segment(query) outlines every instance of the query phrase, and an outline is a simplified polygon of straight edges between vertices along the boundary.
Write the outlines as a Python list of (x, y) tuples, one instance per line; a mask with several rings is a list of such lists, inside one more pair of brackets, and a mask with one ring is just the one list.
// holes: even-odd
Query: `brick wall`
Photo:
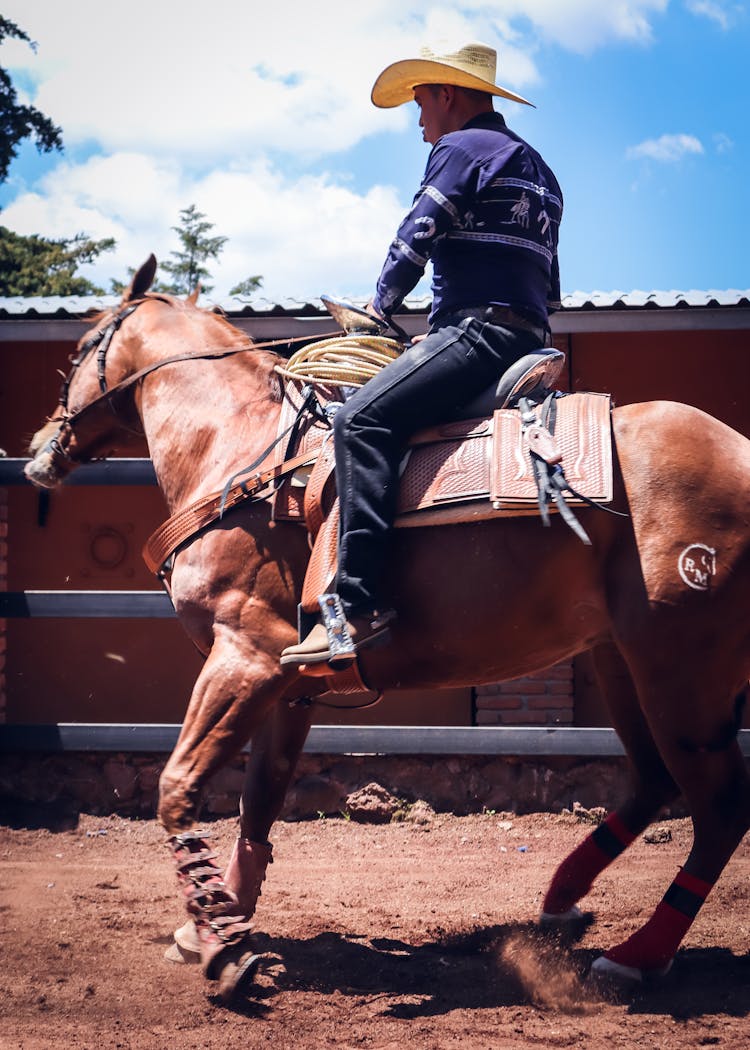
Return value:
[(536, 673), (501, 683), (476, 687), (476, 725), (570, 725), (573, 721), (574, 696), (573, 665), (569, 660)]

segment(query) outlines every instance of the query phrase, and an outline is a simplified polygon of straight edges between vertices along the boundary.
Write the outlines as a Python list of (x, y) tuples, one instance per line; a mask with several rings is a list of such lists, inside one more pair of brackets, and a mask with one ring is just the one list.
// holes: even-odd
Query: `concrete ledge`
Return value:
[[(593, 758), (622, 756), (625, 752), (613, 729), (605, 728), (566, 727), (378, 726), (351, 726), (319, 725), (312, 728), (304, 749), (308, 754), (457, 755), (552, 756)], [(176, 743), (181, 726), (174, 724), (111, 724), (58, 723), (54, 724), (0, 724), (0, 753), (31, 752), (120, 752), (169, 753)], [(739, 736), (741, 750), (745, 756), (750, 756), (750, 730), (741, 730)]]
[[(309, 754), (354, 755), (465, 755), (548, 756), (597, 758), (618, 757), (625, 753), (613, 729), (570, 727), (503, 727), (333, 726), (312, 726), (304, 751)], [(7, 724), (0, 726), (0, 753), (121, 752), (170, 753), (176, 742), (180, 727), (173, 724), (105, 724), (58, 723), (54, 724)], [(750, 730), (741, 730), (739, 737), (743, 754), (750, 757)]]

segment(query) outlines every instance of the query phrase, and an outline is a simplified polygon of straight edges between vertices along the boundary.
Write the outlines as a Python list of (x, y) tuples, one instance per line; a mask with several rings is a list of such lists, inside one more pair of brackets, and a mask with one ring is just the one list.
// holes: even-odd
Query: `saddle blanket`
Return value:
[[(518, 409), (500, 409), (489, 418), (446, 423), (418, 433), (411, 440), (401, 468), (401, 483), (397, 527), (478, 521), (489, 517), (538, 514), (537, 489), (527, 439)], [(595, 393), (578, 393), (555, 398), (548, 426), (562, 455), (561, 465), (569, 485), (587, 499), (607, 504), (613, 497), (610, 395)], [(314, 520), (307, 523), (315, 536), (327, 512), (324, 493), (333, 468), (332, 442), (329, 429), (318, 421), (303, 434), (296, 449), (301, 452), (320, 449), (319, 462), (312, 468), (313, 482), (317, 482), (318, 492), (306, 492), (312, 469), (306, 468), (282, 483), (274, 498), (274, 517), (278, 520), (303, 522), (312, 505), (321, 507)], [(296, 411), (295, 402), (300, 396), (293, 393), (286, 398), (279, 429), (288, 426)], [(568, 493), (565, 500), (572, 505), (582, 502)], [(285, 455), (282, 448), (278, 453), (280, 463)]]

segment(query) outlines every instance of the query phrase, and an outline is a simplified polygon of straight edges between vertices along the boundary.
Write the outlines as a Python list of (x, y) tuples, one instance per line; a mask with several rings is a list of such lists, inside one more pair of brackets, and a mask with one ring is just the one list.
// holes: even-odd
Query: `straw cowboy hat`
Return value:
[(420, 58), (402, 60), (389, 65), (378, 77), (370, 94), (374, 105), (381, 108), (391, 108), (413, 100), (413, 89), (420, 84), (446, 84), (478, 90), (528, 105), (534, 105), (520, 96), (495, 84), (497, 61), (497, 53), (492, 47), (479, 43), (468, 43), (455, 52), (436, 52), (428, 47), (420, 48)]

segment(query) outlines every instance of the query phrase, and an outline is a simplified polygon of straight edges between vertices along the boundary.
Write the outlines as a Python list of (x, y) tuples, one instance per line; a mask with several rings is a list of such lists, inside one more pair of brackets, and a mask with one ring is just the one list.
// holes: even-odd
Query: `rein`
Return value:
[[(140, 369), (111, 388), (107, 388), (104, 373), (106, 354), (113, 336), (126, 318), (140, 305), (149, 300), (142, 300), (129, 307), (114, 319), (100, 335), (89, 340), (73, 363), (73, 369), (65, 381), (60, 401), (64, 414), (62, 422), (71, 428), (89, 412), (109, 402), (138, 383), (147, 376), (167, 365), (196, 360), (216, 360), (246, 352), (267, 349), (309, 340), (309, 335), (267, 341), (236, 347), (210, 347), (198, 352), (173, 355)], [(97, 360), (100, 387), (103, 393), (73, 414), (67, 413), (67, 397), (70, 385), (76, 370), (94, 348), (101, 343)]]
[[(122, 309), (82, 345), (62, 386), (60, 404), (63, 412), (58, 433), (48, 441), (47, 446), (55, 455), (71, 460), (60, 439), (63, 429), (72, 432), (87, 414), (106, 404), (114, 411), (111, 403), (116, 397), (132, 388), (147, 376), (168, 365), (199, 360), (218, 360), (242, 353), (309, 341), (308, 335), (231, 347), (208, 347), (200, 351), (175, 354), (143, 367), (108, 389), (106, 381), (106, 356), (114, 336), (128, 317), (142, 304), (155, 299), (169, 304), (169, 300), (153, 297), (133, 302)], [(171, 518), (149, 538), (143, 550), (143, 557), (151, 571), (163, 577), (166, 563), (183, 542), (212, 522), (221, 519), (226, 512), (245, 500), (256, 498), (271, 484), (315, 460), (315, 452), (285, 458), (284, 462), (265, 471), (259, 471), (251, 478), (245, 477), (262, 464), (280, 441), (291, 434), (288, 452), (292, 447), (303, 416), (309, 412), (314, 416), (320, 414), (314, 388), (310, 386), (306, 389), (303, 402), (292, 424), (248, 466), (231, 477), (221, 492), (209, 494)], [(72, 414), (68, 412), (69, 390), (77, 370), (95, 349), (97, 353), (97, 372), (101, 394)], [(328, 333), (326, 339), (336, 334)]]
[[(212, 493), (197, 500), (166, 520), (148, 539), (142, 550), (142, 556), (148, 568), (161, 579), (171, 570), (173, 556), (181, 545), (215, 522), (222, 519), (227, 511), (248, 500), (265, 499), (275, 491), (280, 480), (287, 477), (300, 468), (314, 463), (318, 455), (317, 448), (290, 457), (290, 450), (294, 447), (303, 417), (307, 414), (328, 421), (324, 411), (320, 407), (314, 387), (308, 386), (303, 391), (303, 400), (291, 424), (268, 445), (252, 463), (231, 476), (221, 491)], [(261, 465), (280, 442), (289, 436), (286, 457), (283, 462), (249, 477), (245, 477)], [(270, 493), (260, 495), (272, 485)]]

